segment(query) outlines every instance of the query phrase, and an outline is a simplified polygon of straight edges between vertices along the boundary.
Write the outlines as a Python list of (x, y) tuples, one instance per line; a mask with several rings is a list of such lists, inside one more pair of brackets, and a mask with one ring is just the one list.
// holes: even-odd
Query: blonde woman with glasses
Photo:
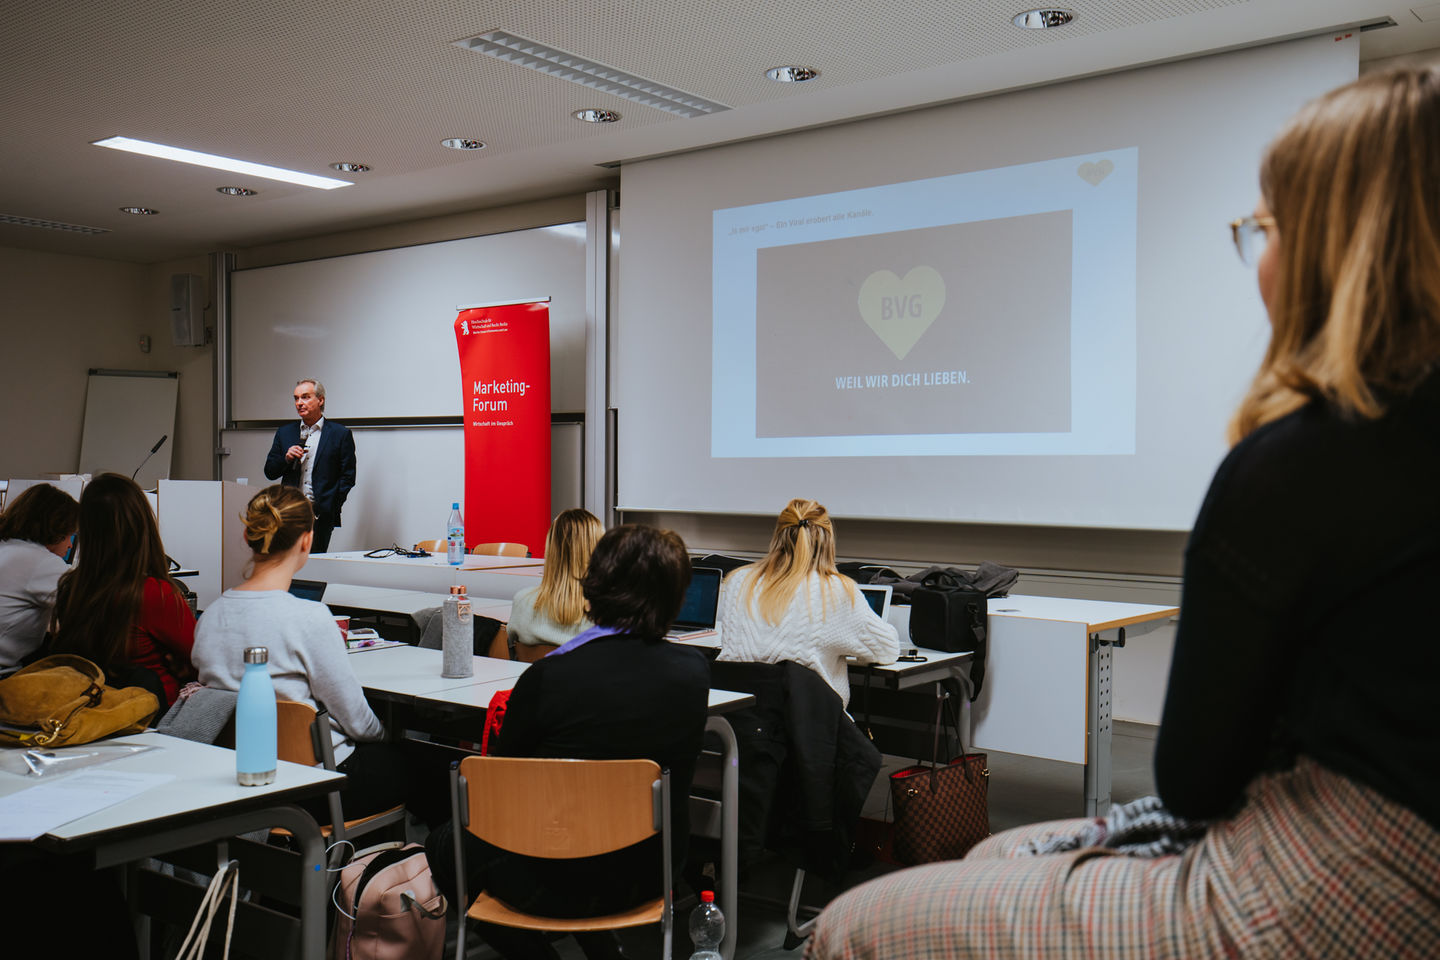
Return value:
[(581, 586), (591, 555), (605, 529), (597, 517), (583, 509), (570, 509), (558, 514), (546, 537), (544, 569), (540, 584), (518, 592), (513, 599), (511, 615), (507, 627), (510, 636), (518, 645), (561, 645), (593, 626), (586, 614), (586, 605)]
[(1261, 366), (1230, 425), (1231, 451), (1216, 473), (1187, 545), (1181, 613), (1154, 763), (1159, 796), (1171, 813), (1191, 820), (1196, 841), (1181, 851), (1143, 857), (1118, 851), (1106, 820), (1039, 824), (992, 837), (960, 861), (905, 870), (851, 891), (827, 907), (806, 953), (809, 958), (1026, 957), (1225, 958), (1440, 957), (1440, 718), (1434, 689), (1440, 661), (1432, 599), (1440, 565), (1440, 71), (1406, 70), (1368, 75), (1306, 106), (1270, 146), (1261, 167), (1261, 199), (1253, 215), (1231, 225), (1243, 258), (1254, 264), (1273, 333)]
[(862, 663), (893, 663), (900, 652), (896, 628), (875, 615), (852, 581), (836, 570), (834, 527), (824, 506), (812, 500), (793, 499), (779, 515), (767, 555), (758, 562), (735, 570), (723, 583), (718, 618), (722, 647), (718, 660), (771, 663), (798, 662), (821, 676), (845, 704), (849, 704), (848, 656)]

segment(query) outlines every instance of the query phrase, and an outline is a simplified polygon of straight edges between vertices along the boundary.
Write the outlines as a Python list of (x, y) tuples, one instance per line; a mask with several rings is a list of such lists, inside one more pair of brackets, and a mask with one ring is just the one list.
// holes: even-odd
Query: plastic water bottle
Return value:
[(249, 647), (244, 650), (244, 670), (237, 698), (235, 713), (235, 733), (237, 781), (242, 786), (264, 785), (274, 781), (277, 767), (277, 714), (275, 693), (268, 666), (268, 649), (264, 647)]
[(473, 676), (473, 619), (471, 605), (464, 585), (452, 585), (442, 605), (442, 678), (463, 678)]
[(695, 949), (689, 960), (721, 960), (719, 949), (725, 933), (725, 922), (722, 912), (714, 902), (714, 892), (710, 890), (703, 890), (700, 895), (701, 903), (691, 912), (689, 920), (689, 930)]
[(447, 525), (447, 562), (452, 565), (460, 565), (463, 561), (465, 550), (465, 542), (464, 525), (458, 502), (454, 501)]

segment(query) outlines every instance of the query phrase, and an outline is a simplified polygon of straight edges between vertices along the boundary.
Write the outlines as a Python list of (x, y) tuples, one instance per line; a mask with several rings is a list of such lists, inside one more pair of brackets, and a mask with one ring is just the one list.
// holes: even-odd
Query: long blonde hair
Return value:
[(833, 525), (825, 507), (816, 501), (796, 498), (790, 501), (778, 516), (767, 555), (755, 564), (740, 568), (750, 572), (744, 584), (744, 603), (750, 609), (758, 608), (761, 617), (771, 625), (780, 623), (796, 593), (812, 573), (818, 573), (822, 580), (822, 620), (831, 590), (839, 585), (853, 605), (856, 595), (855, 583), (836, 569)]
[(1269, 308), (1273, 332), (1262, 365), (1230, 425), (1230, 442), (1321, 397), (1344, 415), (1374, 418), (1384, 413), (1387, 400), (1414, 389), (1440, 359), (1440, 71), (1405, 69), (1368, 75), (1306, 105), (1270, 145), (1261, 167), (1261, 191), (1276, 222), (1276, 270)]
[(559, 514), (552, 523), (546, 539), (544, 570), (535, 602), (535, 611), (564, 627), (579, 623), (585, 612), (585, 601), (581, 586), (591, 555), (605, 530), (598, 518), (584, 509), (569, 509)]

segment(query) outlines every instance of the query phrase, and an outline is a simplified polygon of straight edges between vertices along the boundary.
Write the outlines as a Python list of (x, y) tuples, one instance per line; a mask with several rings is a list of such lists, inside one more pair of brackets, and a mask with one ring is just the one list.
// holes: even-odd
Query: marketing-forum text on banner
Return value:
[(461, 369), (465, 449), (465, 506), (467, 549), (479, 542), (524, 543), (536, 557), (542, 554), (550, 519), (551, 423), (548, 300), (461, 309), (454, 324)]

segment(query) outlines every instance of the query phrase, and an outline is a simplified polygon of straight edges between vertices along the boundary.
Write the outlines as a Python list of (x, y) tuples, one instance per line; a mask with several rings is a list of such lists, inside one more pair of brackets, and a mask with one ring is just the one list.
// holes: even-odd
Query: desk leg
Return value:
[(738, 937), (738, 742), (731, 726), (723, 717), (713, 716), (707, 719), (706, 730), (719, 736), (722, 742), (721, 840), (720, 888), (717, 892), (718, 905), (726, 919), (725, 934), (720, 950), (723, 960), (733, 960)]
[(103, 845), (96, 850), (96, 868), (117, 865), (237, 835), (279, 826), (290, 830), (299, 844), (301, 860), (301, 957), (305, 960), (324, 960), (326, 941), (325, 921), (329, 878), (325, 871), (324, 842), (316, 821), (299, 807), (287, 805), (216, 817), (202, 822), (161, 830), (155, 833)]
[(1098, 634), (1088, 636), (1089, 652), (1089, 666), (1087, 708), (1087, 751), (1084, 775), (1084, 817), (1102, 817), (1108, 814), (1111, 806), (1112, 696), (1112, 646), (1102, 642)]

